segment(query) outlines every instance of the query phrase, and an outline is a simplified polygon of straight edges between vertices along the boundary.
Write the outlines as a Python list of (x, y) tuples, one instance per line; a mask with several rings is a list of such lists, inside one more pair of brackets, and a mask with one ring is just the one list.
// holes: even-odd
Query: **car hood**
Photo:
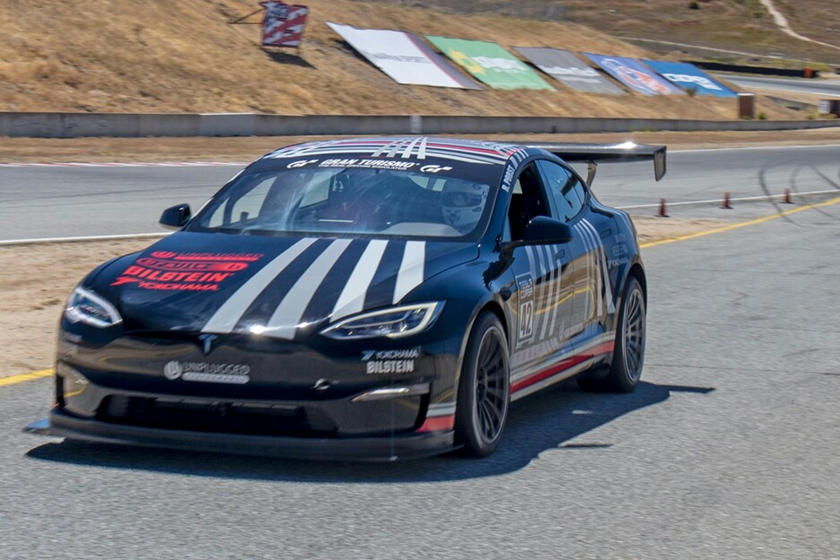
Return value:
[(177, 232), (154, 244), (144, 251), (117, 259), (93, 278), (90, 287), (113, 303), (121, 315), (126, 332), (243, 333), (261, 332), (279, 338), (291, 339), (331, 321), (370, 309), (397, 304), (427, 279), (445, 270), (478, 258), (478, 248), (475, 242), (251, 236), (210, 233)]

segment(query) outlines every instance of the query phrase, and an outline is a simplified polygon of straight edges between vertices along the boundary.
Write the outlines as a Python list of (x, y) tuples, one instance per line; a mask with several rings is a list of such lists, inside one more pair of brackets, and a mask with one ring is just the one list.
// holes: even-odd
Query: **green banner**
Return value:
[(516, 89), (555, 90), (534, 71), (523, 62), (507, 51), (497, 43), (449, 38), (437, 36), (425, 36), (428, 40), (442, 51), (450, 59), (464, 68), (477, 79), (496, 89)]

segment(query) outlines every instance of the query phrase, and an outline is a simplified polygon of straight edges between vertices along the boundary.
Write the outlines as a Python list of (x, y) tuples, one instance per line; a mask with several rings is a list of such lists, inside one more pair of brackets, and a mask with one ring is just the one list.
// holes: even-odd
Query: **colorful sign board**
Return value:
[(461, 73), (452, 65), (426, 45), (415, 35), (400, 31), (373, 29), (358, 29), (352, 26), (326, 22), (330, 27), (369, 61), (397, 82), (403, 84), (423, 85), (469, 89), (480, 89), (478, 85)]
[(710, 95), (720, 97), (736, 97), (738, 94), (717, 81), (693, 64), (680, 62), (644, 60), (647, 65), (669, 81), (687, 90), (693, 90), (700, 95)]
[(456, 39), (437, 36), (425, 36), (429, 41), (437, 47), (452, 60), (467, 70), (474, 77), (492, 87), (498, 89), (519, 89), (550, 90), (554, 89), (533, 70), (520, 60), (496, 43), (471, 40)]
[(262, 25), (262, 46), (298, 47), (302, 39), (309, 8), (302, 5), (288, 5), (282, 2), (270, 0), (260, 3), (265, 9)]
[(638, 60), (624, 57), (610, 56), (588, 53), (582, 53), (615, 78), (632, 89), (645, 95), (674, 95), (683, 94), (684, 92), (659, 76)]
[(566, 86), (577, 91), (612, 94), (624, 94), (625, 92), (602, 74), (582, 61), (571, 52), (567, 51), (544, 47), (514, 47), (514, 50), (528, 60), (542, 71), (561, 82)]

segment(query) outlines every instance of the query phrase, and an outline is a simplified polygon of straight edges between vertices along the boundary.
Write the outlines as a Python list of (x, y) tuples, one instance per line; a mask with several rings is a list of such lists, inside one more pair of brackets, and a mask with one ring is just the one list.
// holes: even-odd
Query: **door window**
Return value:
[(525, 228), (532, 218), (539, 216), (551, 217), (550, 209), (545, 195), (543, 184), (535, 166), (530, 163), (520, 174), (511, 193), (511, 200), (508, 214), (511, 238), (515, 240), (523, 238)]
[(581, 211), (586, 199), (586, 192), (582, 182), (578, 179), (576, 175), (562, 166), (548, 160), (539, 160), (538, 165), (543, 174), (548, 191), (551, 193), (555, 216), (562, 221), (569, 222)]

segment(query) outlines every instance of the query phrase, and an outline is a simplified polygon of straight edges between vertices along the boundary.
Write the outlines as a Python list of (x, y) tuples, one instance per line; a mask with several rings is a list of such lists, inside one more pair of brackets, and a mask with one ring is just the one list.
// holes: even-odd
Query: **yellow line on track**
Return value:
[(11, 385), (42, 378), (50, 376), (54, 373), (54, 369), (51, 368), (42, 370), (0, 378), (0, 387), (4, 386)]
[(778, 218), (811, 209), (825, 207), (840, 203), (840, 196), (820, 203), (810, 204), (761, 217), (689, 234), (644, 243), (639, 246), (642, 248), (647, 248), (670, 243), (687, 240), (728, 231), (759, 224), (771, 221)]
[[(810, 204), (787, 210), (774, 214), (689, 234), (640, 244), (640, 248), (648, 248), (675, 242), (682, 241), (733, 230), (770, 221), (785, 216), (812, 209), (830, 206), (840, 203), (840, 196), (820, 203)], [(12, 376), (0, 378), (0, 387), (12, 385), (47, 377), (53, 374), (54, 370), (50, 368)]]

